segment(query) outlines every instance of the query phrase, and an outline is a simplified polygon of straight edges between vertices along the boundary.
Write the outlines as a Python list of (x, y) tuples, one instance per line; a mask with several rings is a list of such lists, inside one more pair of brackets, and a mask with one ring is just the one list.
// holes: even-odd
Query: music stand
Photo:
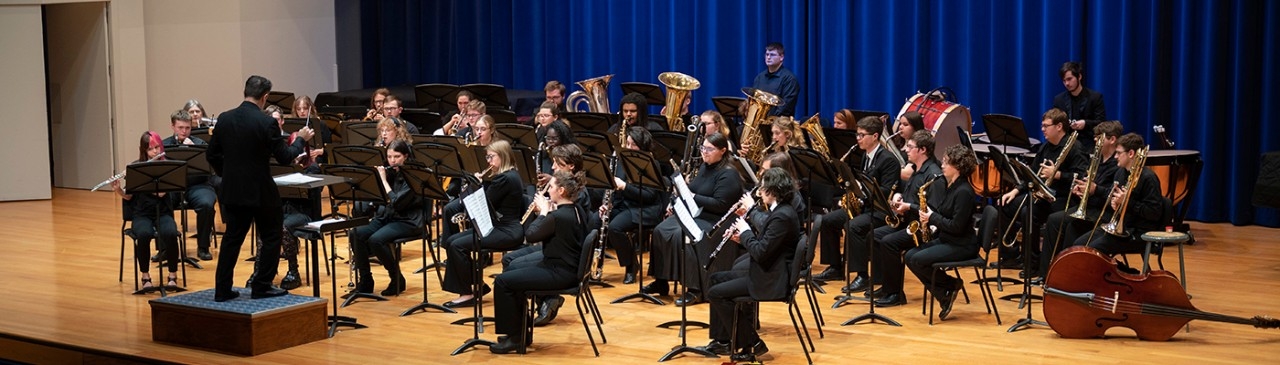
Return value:
[[(689, 321), (687, 315), (687, 310), (692, 304), (681, 305), (681, 316), (680, 320), (661, 323), (656, 327), (663, 328), (679, 327), (678, 335), (681, 339), (681, 343), (662, 356), (658, 361), (663, 362), (685, 352), (690, 352), (712, 358), (719, 356), (703, 348), (688, 346), (687, 339), (687, 327), (691, 326), (703, 328), (710, 328), (709, 324), (698, 321)], [(694, 240), (695, 247), (714, 237), (719, 238), (726, 232), (720, 228), (721, 236), (712, 235), (719, 228), (714, 226), (704, 232), (702, 237), (696, 237), (690, 232), (690, 228), (701, 228), (699, 227), (686, 227), (683, 221), (677, 220), (681, 224), (682, 240), (687, 237)], [(680, 241), (679, 258), (677, 263), (681, 280), (689, 280), (685, 274), (688, 244)], [(709, 271), (712, 264), (716, 259), (716, 255), (719, 251), (719, 246), (712, 252), (705, 265), (695, 249), (695, 267), (702, 272)], [(688, 284), (683, 284), (681, 296), (685, 298), (689, 293)], [(700, 271), (697, 278), (704, 290), (708, 290), (706, 283), (702, 283), (702, 275)], [(677, 170), (672, 177), (676, 178), (681, 173)], [(672, 204), (686, 204), (675, 200)], [(681, 199), (677, 193), (673, 199)]]
[[(868, 189), (860, 189), (867, 201), (871, 202), (870, 209), (883, 211), (889, 214), (893, 214), (887, 199), (878, 188), (879, 184), (874, 180), (861, 171), (852, 171), (853, 178)], [(869, 312), (855, 317), (843, 322), (842, 327), (865, 321), (874, 324), (879, 320), (889, 325), (901, 327), (901, 324), (886, 316), (875, 312), (874, 298), (868, 297)], [(867, 230), (868, 257), (874, 257), (875, 243), (874, 230)], [(832, 308), (836, 307), (850, 299), (854, 299), (854, 293), (844, 293)], [(869, 282), (874, 283), (874, 265), (869, 265), (867, 272)], [(851, 252), (846, 246), (846, 277), (848, 276), (847, 265), (851, 260)]]
[[(516, 167), (517, 172), (521, 177), (525, 184), (534, 184), (537, 180), (538, 171), (535, 171), (533, 159), (536, 154), (532, 148), (521, 146), (513, 146), (512, 150), (513, 154), (513, 163)], [(485, 155), (484, 147), (473, 147), (476, 151), (479, 158), (483, 159)]]
[(538, 146), (538, 139), (534, 127), (529, 125), (505, 123), (495, 125), (494, 130), (495, 134), (511, 142), (513, 146), (520, 146), (532, 148)]
[[(296, 132), (304, 127), (311, 126), (312, 121), (305, 118), (286, 118), (283, 120), (282, 133), (289, 134)], [(312, 148), (316, 148), (322, 146), (322, 142), (323, 138), (312, 138), (305, 143)], [(323, 137), (320, 135), (321, 129), (318, 127), (324, 123), (319, 123), (319, 120), (315, 120), (316, 124), (315, 130), (317, 137)]]
[[(155, 194), (185, 191), (187, 184), (187, 161), (158, 160), (157, 161), (141, 162), (131, 164), (126, 167), (126, 174), (129, 178), (126, 181), (125, 191), (131, 194), (137, 194), (146, 193)], [(162, 297), (166, 296), (165, 285), (159, 285), (149, 289), (142, 289), (133, 294), (142, 294), (158, 290)], [(158, 226), (162, 206), (158, 203), (155, 208)], [(165, 258), (161, 257), (161, 261), (157, 264), (158, 268), (163, 268)], [(186, 291), (181, 287), (170, 288), (175, 292)], [(185, 286), (185, 265), (181, 265)], [(185, 255), (185, 246), (179, 248)]]
[(990, 143), (1023, 148), (1030, 149), (1031, 145), (1025, 126), (1020, 118), (1008, 115), (1000, 114), (986, 114), (982, 116), (983, 128), (987, 133)]
[[(345, 178), (347, 182), (342, 184), (329, 185), (331, 199), (338, 200), (348, 200), (353, 202), (386, 203), (388, 199), (380, 178), (375, 168), (370, 166), (342, 165), (329, 165), (322, 168), (324, 174)], [(374, 299), (378, 301), (387, 301), (385, 297), (371, 293), (363, 293), (354, 291), (349, 293), (341, 307), (348, 306), (361, 298)]]
[[(464, 89), (469, 91), (475, 95), (477, 99), (483, 101), (488, 107), (499, 107), (505, 109), (509, 109), (511, 105), (508, 98), (507, 92), (504, 86), (493, 84), (469, 84), (459, 86), (460, 89)], [(454, 99), (456, 102), (456, 95)]]
[[(667, 190), (667, 184), (653, 155), (646, 152), (630, 150), (621, 150), (617, 152), (617, 166), (623, 170), (628, 184), (634, 184), (663, 191)], [(637, 259), (636, 263), (641, 270), (636, 280), (638, 291), (616, 299), (610, 303), (615, 304), (620, 303), (636, 298), (658, 305), (666, 305), (663, 301), (643, 291), (644, 276), (643, 257), (640, 250), (636, 250)], [(644, 225), (640, 224), (637, 229), (636, 238), (643, 237)], [(641, 215), (638, 220), (643, 223), (643, 209), (640, 209)]]
[[(478, 338), (480, 333), (484, 332), (484, 321), (493, 321), (494, 317), (484, 317), (482, 306), (484, 292), (483, 271), (483, 266), (479, 264), (482, 248), (480, 243), (482, 238), (487, 235), (479, 225), (476, 217), (469, 213), (466, 220), (470, 221), (472, 229), (473, 248), (470, 259), (474, 262), (472, 287), (473, 301), (473, 317), (455, 321), (450, 324), (464, 324), (468, 322), (474, 322), (473, 331), (473, 337), (468, 339), (451, 353), (451, 356), (455, 356), (474, 346), (493, 346), (494, 342)], [(473, 211), (467, 199), (468, 196), (486, 193), (482, 188), (461, 198), (467, 212)], [(489, 205), (487, 197), (483, 202), (482, 208), (491, 216), (487, 219), (492, 220), (494, 212)], [(473, 176), (464, 173), (461, 177), (469, 181), (476, 186), (480, 186), (481, 182)]]
[[(437, 202), (448, 200), (448, 196), (434, 171), (421, 162), (415, 162), (401, 165), (400, 173), (409, 185), (411, 190), (415, 192), (422, 198), (430, 201), (429, 207), (434, 208)], [(421, 310), (434, 309), (449, 313), (457, 312), (440, 304), (430, 303), (426, 277), (425, 272), (422, 277), (424, 293), (422, 302), (402, 312), (400, 316), (407, 316)], [(427, 239), (431, 235), (424, 230), (422, 242), (422, 251), (425, 255), (428, 251)], [(433, 265), (439, 264), (437, 252), (433, 252)], [(442, 281), (441, 273), (437, 269), (438, 280)], [(430, 208), (426, 214), (430, 214), (435, 210)], [(424, 268), (426, 266), (424, 256)]]
[(710, 98), (715, 109), (726, 119), (736, 119), (744, 117), (739, 113), (738, 108), (746, 99), (741, 97), (723, 96), (717, 96)]
[(575, 131), (574, 136), (580, 146), (582, 147), (586, 156), (586, 152), (604, 155), (611, 155), (617, 149), (616, 140), (602, 133), (594, 131)]
[(638, 82), (624, 82), (620, 84), (623, 95), (626, 95), (632, 93), (638, 93), (645, 97), (647, 104), (650, 106), (664, 105), (666, 100), (662, 90), (658, 85), (650, 83)]
[[(282, 199), (293, 198), (312, 198), (307, 192), (311, 190), (335, 184), (348, 182), (345, 178), (335, 176), (316, 174), (307, 174), (308, 177), (316, 178), (320, 180), (300, 183), (281, 181), (280, 177), (297, 172), (302, 173), (295, 165), (287, 166), (272, 164), (270, 167)], [(301, 231), (313, 233), (322, 241), (323, 233), (368, 224), (368, 218), (321, 221), (313, 226), (309, 223), (301, 227), (296, 228), (294, 232)], [(320, 297), (320, 287), (318, 251), (321, 249), (315, 239), (308, 238), (310, 251), (309, 256), (310, 264), (308, 275), (310, 284), (313, 288), (313, 297)], [(331, 267), (326, 263), (326, 271)]]
[(378, 139), (377, 122), (358, 122), (354, 123), (344, 123), (343, 133), (342, 137), (345, 144), (350, 145), (373, 145), (374, 141)]
[[(609, 194), (613, 192), (614, 182), (613, 183), (614, 172), (608, 158), (603, 153), (589, 152), (583, 152), (582, 171), (584, 174), (584, 186), (588, 189), (601, 189), (605, 190), (604, 194)], [(603, 281), (602, 277), (592, 277), (588, 279), (588, 284), (595, 285), (606, 288), (611, 288), (615, 286)], [(595, 272), (602, 272), (602, 268), (604, 260), (603, 256), (595, 263), (597, 266)], [(601, 245), (597, 248), (602, 254), (604, 247), (603, 240), (600, 240)], [(608, 218), (602, 217), (602, 221)]]
[(211, 142), (212, 137), (211, 132), (209, 127), (203, 127), (201, 128), (193, 128), (190, 134), (190, 138), (198, 138), (206, 142), (206, 143)]
[(460, 89), (457, 85), (438, 83), (424, 84), (415, 86), (414, 90), (417, 107), (439, 112), (456, 109), (456, 104), (457, 94)]
[[(852, 155), (856, 154), (858, 146), (857, 141), (857, 133), (856, 129), (847, 129), (823, 128), (823, 132), (827, 138), (829, 144), (830, 156), (831, 159), (839, 159), (843, 157), (847, 154)], [(860, 161), (853, 161), (849, 163), (858, 163), (860, 166)]]
[[(787, 151), (792, 161), (795, 172), (797, 178), (804, 177), (807, 179), (810, 193), (806, 195), (806, 207), (813, 209), (814, 205), (813, 200), (813, 196), (816, 190), (815, 186), (833, 187), (838, 186), (838, 182), (840, 178), (835, 169), (831, 164), (829, 158), (821, 155), (812, 149), (792, 148)], [(802, 216), (802, 221), (806, 218)]]
[(284, 110), (291, 110), (295, 99), (295, 94), (291, 92), (281, 91), (270, 91), (265, 97), (266, 105), (275, 105)]
[(343, 145), (339, 146), (334, 146), (330, 148), (329, 154), (333, 156), (333, 164), (340, 165), (379, 166), (384, 166), (386, 163), (382, 151), (377, 148), (367, 146), (353, 145)]
[(676, 160), (676, 157), (684, 158), (685, 149), (688, 135), (670, 131), (650, 131), (654, 142), (653, 154), (656, 161), (665, 161)]
[[(461, 156), (458, 146), (434, 142), (418, 142), (413, 145), (415, 160), (424, 164), (439, 177), (454, 178), (461, 178), (465, 174)], [(438, 269), (444, 267), (443, 263), (437, 261), (416, 270), (414, 275), (433, 268)], [(456, 137), (437, 137), (436, 141), (447, 141), (458, 142)], [(440, 251), (439, 245), (433, 245), (432, 257), (439, 257)], [(437, 275), (439, 282), (443, 285), (443, 280), (438, 270)], [(440, 226), (436, 226), (437, 232), (443, 231)], [(443, 219), (436, 222), (444, 224)], [(439, 201), (449, 201), (447, 198)]]
[[(1034, 198), (1033, 192), (1038, 191), (1053, 196), (1051, 192), (1033, 171), (1020, 161), (1010, 161), (1001, 153), (997, 152), (994, 146), (990, 148), (998, 160), (1005, 160), (1004, 163), (997, 162), (998, 166), (1002, 165), (1010, 170), (1004, 172), (1005, 176), (1018, 180), (1016, 184), (1027, 190), (1023, 198), (1025, 200)], [(1023, 280), (1024, 289), (1020, 301), (1019, 308), (1026, 307), (1026, 316), (1020, 319), (1006, 331), (1010, 333), (1032, 325), (1042, 325), (1047, 326), (1046, 322), (1035, 320), (1032, 316), (1032, 310), (1031, 299), (1043, 299), (1031, 294), (1031, 280)], [(1023, 237), (1031, 237), (1034, 221), (1034, 203), (1027, 203), (1027, 213), (1024, 218)], [(1023, 242), (1024, 268), (1030, 269), (1030, 243)], [(1011, 298), (1007, 296), (1000, 299)]]
[[(205, 155), (208, 145), (174, 145), (170, 146), (165, 146), (165, 155), (166, 159), (170, 160), (187, 161), (187, 170), (186, 174), (189, 176), (215, 176), (214, 172)], [(203, 269), (198, 260), (186, 255), (186, 235), (185, 232), (181, 235), (181, 255), (180, 259), (184, 264), (189, 265), (197, 269)], [(184, 228), (188, 226), (188, 222), (186, 212), (181, 212), (181, 223)], [(178, 193), (182, 195), (184, 204), (185, 204), (186, 190)], [(184, 277), (184, 286), (186, 285), (185, 276)]]
[(592, 131), (607, 134), (610, 127), (620, 119), (617, 114), (605, 113), (575, 112), (566, 112), (562, 114), (562, 118), (569, 122), (573, 126), (575, 131)]

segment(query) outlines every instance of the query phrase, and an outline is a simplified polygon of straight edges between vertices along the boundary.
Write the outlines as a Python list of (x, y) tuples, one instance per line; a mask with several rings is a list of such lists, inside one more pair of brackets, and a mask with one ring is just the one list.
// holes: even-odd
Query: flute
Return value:
[[(91, 190), (91, 192), (99, 190), (102, 187), (112, 183), (119, 180), (125, 176), (126, 172), (121, 172), (94, 186)], [(165, 152), (162, 152), (148, 160), (145, 162), (151, 162), (156, 160), (165, 156)]]

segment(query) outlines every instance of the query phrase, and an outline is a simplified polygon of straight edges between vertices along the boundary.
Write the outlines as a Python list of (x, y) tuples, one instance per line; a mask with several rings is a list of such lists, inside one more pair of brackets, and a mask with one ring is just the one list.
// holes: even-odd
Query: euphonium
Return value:
[[(597, 113), (610, 113), (609, 99), (607, 94), (609, 82), (614, 75), (610, 74), (576, 82), (583, 90), (573, 92), (567, 97), (566, 104), (569, 112), (580, 112), (587, 111)], [(587, 109), (583, 110), (577, 108), (578, 101), (587, 103)]]
[(667, 90), (666, 96), (665, 111), (664, 115), (668, 121), (668, 126), (671, 131), (680, 131), (683, 127), (683, 123), (680, 112), (684, 105), (685, 100), (689, 98), (691, 91), (700, 88), (700, 83), (696, 78), (677, 72), (663, 72), (658, 77), (659, 81), (666, 86)]
[(809, 148), (820, 154), (822, 156), (830, 157), (830, 153), (829, 146), (820, 122), (819, 114), (815, 113), (814, 115), (803, 122), (800, 127), (806, 131), (810, 139), (810, 144)]
[[(932, 240), (930, 229), (922, 224), (920, 220), (909, 222), (907, 229), (907, 233), (911, 235), (917, 246), (928, 242)], [(921, 186), (918, 191), (918, 195), (920, 211), (925, 212), (929, 211), (927, 204), (927, 188), (937, 181), (941, 174), (930, 177), (930, 180)]]
[(1086, 215), (1085, 209), (1088, 199), (1088, 187), (1095, 177), (1096, 172), (1102, 158), (1102, 148), (1105, 135), (1100, 135), (1095, 138), (1095, 146), (1090, 164), (1085, 175), (1085, 184), (1084, 193), (1079, 204), (1077, 211), (1068, 216), (1076, 219), (1084, 219)]
[(782, 100), (776, 95), (753, 88), (742, 88), (742, 92), (748, 97), (744, 102), (748, 104), (744, 116), (740, 146), (748, 146), (752, 148), (741, 150), (741, 156), (755, 162), (762, 160), (765, 149), (761, 143), (761, 135), (759, 129), (772, 108), (781, 105)]
[(1129, 204), (1129, 198), (1141, 177), (1149, 148), (1149, 146), (1145, 146), (1137, 152), (1134, 161), (1131, 162), (1129, 170), (1129, 176), (1125, 185), (1125, 189), (1120, 205), (1109, 223), (1103, 226), (1102, 229), (1109, 234), (1122, 237), (1127, 237), (1128, 235), (1123, 226), (1125, 213)]

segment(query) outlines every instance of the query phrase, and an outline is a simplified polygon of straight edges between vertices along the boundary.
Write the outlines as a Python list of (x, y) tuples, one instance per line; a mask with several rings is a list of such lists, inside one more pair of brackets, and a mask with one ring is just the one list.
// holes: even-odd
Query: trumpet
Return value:
[[(91, 192), (96, 191), (105, 186), (121, 179), (125, 177), (126, 172), (121, 172), (117, 174), (112, 176), (106, 180), (92, 187)], [(155, 161), (165, 156), (165, 152), (162, 152), (155, 156), (147, 160), (146, 162), (150, 162)]]

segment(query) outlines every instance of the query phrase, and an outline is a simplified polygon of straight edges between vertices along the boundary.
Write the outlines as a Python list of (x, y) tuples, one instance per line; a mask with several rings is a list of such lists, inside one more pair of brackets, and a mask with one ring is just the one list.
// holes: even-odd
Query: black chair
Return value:
[[(994, 304), (995, 300), (991, 289), (987, 286), (986, 273), (988, 267), (987, 263), (992, 249), (998, 244), (994, 234), (997, 225), (999, 213), (995, 207), (989, 205), (984, 208), (979, 224), (978, 236), (980, 245), (980, 250), (975, 257), (967, 260), (950, 262), (939, 262), (932, 265), (935, 270), (931, 276), (931, 282), (936, 281), (936, 273), (940, 270), (951, 270), (960, 278), (959, 268), (969, 267), (974, 269), (975, 274), (979, 279), (979, 288), (989, 314), (994, 312), (998, 325), (1002, 323), (997, 308)], [(934, 305), (936, 298), (932, 296), (929, 290), (925, 287), (924, 292), (925, 301), (929, 303), (929, 324), (933, 325)], [(968, 297), (963, 285), (964, 281), (960, 280), (967, 304), (969, 301)]]
[(817, 294), (818, 288), (812, 276), (812, 263), (816, 256), (817, 239), (819, 234), (822, 220), (822, 215), (816, 214), (812, 217), (812, 221), (806, 242), (807, 246), (803, 258), (797, 256), (796, 260), (801, 260), (801, 267), (799, 285), (803, 286), (812, 312), (815, 323), (821, 338), (826, 338), (822, 326), (826, 323), (818, 303)]
[[(594, 321), (603, 343), (608, 343), (602, 328), (602, 318), (589, 284), (591, 269), (591, 261), (594, 251), (594, 245), (598, 238), (599, 230), (592, 230), (582, 243), (577, 275), (579, 281), (575, 286), (559, 290), (527, 291), (525, 295), (527, 302), (527, 310), (522, 322), (522, 326), (525, 330), (525, 339), (531, 338), (533, 331), (532, 323), (537, 314), (535, 298), (545, 296), (553, 296), (566, 295), (574, 297), (577, 310), (596, 357), (600, 354), (586, 318), (584, 310), (591, 313)], [(523, 354), (527, 352), (526, 341), (521, 341), (518, 353)]]
[[(791, 263), (790, 274), (793, 278), (787, 295), (782, 298), (772, 299), (759, 299), (748, 296), (740, 297), (734, 299), (735, 306), (730, 348), (735, 350), (739, 348), (736, 340), (738, 317), (742, 305), (757, 305), (762, 302), (782, 302), (787, 304), (788, 313), (799, 341), (806, 357), (808, 364), (813, 364), (810, 352), (816, 351), (812, 340), (799, 307), (796, 303), (795, 298), (799, 287), (798, 280), (802, 272), (807, 266), (804, 259), (809, 249), (809, 240), (807, 234), (801, 236), (795, 250), (795, 256)], [(759, 311), (757, 308), (757, 316)]]
[[(122, 200), (122, 216), (121, 235), (120, 239), (121, 245), (118, 282), (123, 282), (123, 263), (125, 259), (126, 249), (125, 236), (131, 239), (135, 248), (139, 239), (134, 232), (132, 227), (133, 217), (132, 206), (129, 200)], [(133, 266), (135, 290), (133, 294), (144, 294), (150, 292), (141, 290), (138, 269), (137, 257), (131, 259)], [(170, 288), (165, 287), (163, 280), (160, 284), (153, 284), (156, 291), (160, 291), (163, 297), (166, 289), (176, 292), (186, 291), (182, 287)], [(186, 283), (185, 268), (180, 261), (179, 266), (182, 268), (180, 276), (185, 286)], [(163, 259), (157, 263), (158, 273), (164, 274), (164, 263)], [(160, 240), (157, 233), (157, 237), (153, 238), (158, 247)], [(185, 249), (185, 247), (175, 247), (172, 249)], [(158, 226), (156, 231), (159, 231)]]

